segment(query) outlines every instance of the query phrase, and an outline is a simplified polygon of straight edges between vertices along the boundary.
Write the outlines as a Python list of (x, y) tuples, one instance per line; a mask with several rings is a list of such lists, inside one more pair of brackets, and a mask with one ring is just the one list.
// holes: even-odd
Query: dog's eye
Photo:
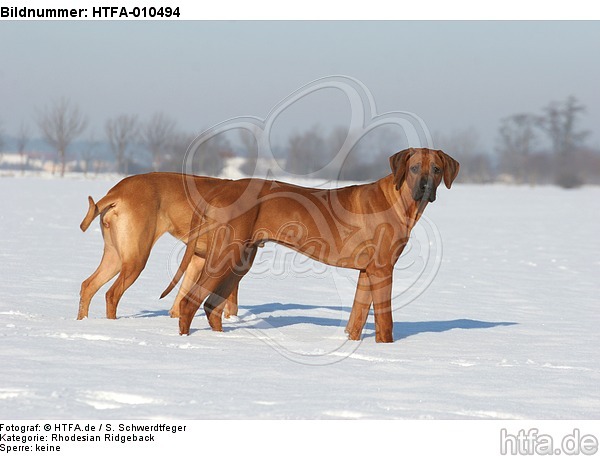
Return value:
[(436, 166), (434, 166), (433, 169), (434, 174), (440, 174), (441, 172), (441, 168)]
[(410, 167), (410, 171), (413, 173), (417, 173), (419, 170), (420, 166), (418, 165), (414, 165)]

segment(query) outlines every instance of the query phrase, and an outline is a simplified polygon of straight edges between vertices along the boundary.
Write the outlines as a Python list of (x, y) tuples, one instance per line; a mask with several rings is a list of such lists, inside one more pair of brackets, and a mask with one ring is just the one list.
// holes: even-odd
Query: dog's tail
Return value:
[(88, 196), (89, 207), (86, 215), (80, 225), (80, 229), (84, 232), (86, 231), (92, 222), (100, 213), (96, 204), (91, 196)]
[(190, 222), (191, 230), (188, 239), (186, 249), (182, 260), (175, 274), (167, 288), (163, 292), (160, 297), (160, 300), (170, 293), (177, 284), (183, 275), (195, 254), (196, 242), (200, 235), (200, 223), (203, 214), (198, 207), (196, 207), (192, 216), (191, 223)]
[(92, 197), (88, 196), (89, 207), (86, 215), (80, 225), (80, 229), (84, 232), (88, 229), (93, 220), (99, 215), (103, 214), (109, 209), (115, 206), (116, 203), (112, 197), (111, 199), (108, 195), (103, 198), (97, 203), (95, 203)]

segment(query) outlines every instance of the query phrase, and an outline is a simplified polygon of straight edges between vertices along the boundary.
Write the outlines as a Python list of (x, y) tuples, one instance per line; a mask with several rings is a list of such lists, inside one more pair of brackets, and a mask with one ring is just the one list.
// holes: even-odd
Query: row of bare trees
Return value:
[[(594, 150), (585, 143), (591, 132), (581, 128), (581, 122), (587, 108), (572, 96), (565, 100), (551, 102), (538, 114), (517, 114), (501, 120), (495, 150), (486, 150), (475, 128), (470, 128), (449, 134), (433, 133), (434, 146), (446, 151), (458, 159), (461, 164), (460, 182), (485, 183), (500, 180), (513, 183), (542, 184), (553, 183), (566, 188), (576, 187), (586, 183), (600, 183), (600, 150)], [(405, 139), (398, 131), (387, 129), (362, 139), (350, 153), (338, 177), (354, 180), (368, 180), (382, 176), (388, 172), (386, 157), (405, 146)], [(304, 133), (294, 135), (289, 139), (287, 170), (301, 174), (315, 171), (324, 167), (338, 151), (345, 137), (345, 131), (335, 130), (329, 135), (322, 135), (316, 127)]]
[[(448, 134), (433, 133), (434, 146), (449, 152), (461, 162), (460, 180), (464, 182), (486, 183), (498, 180), (533, 184), (550, 182), (566, 187), (574, 187), (586, 182), (600, 182), (600, 153), (585, 144), (590, 132), (579, 127), (586, 108), (575, 97), (570, 97), (563, 101), (549, 103), (539, 114), (521, 113), (501, 119), (496, 146), (493, 152), (485, 149), (476, 131), (472, 128)], [(362, 137), (347, 153), (341, 167), (327, 167), (341, 149), (349, 132), (345, 128), (336, 128), (326, 133), (319, 125), (302, 132), (296, 132), (280, 147), (283, 167), (292, 174), (351, 180), (369, 180), (378, 178), (389, 172), (387, 157), (394, 152), (408, 146), (403, 132), (391, 127), (382, 127)], [(180, 171), (185, 154), (195, 136), (178, 131), (175, 122), (164, 113), (157, 113), (144, 123), (134, 114), (121, 114), (105, 121), (104, 140), (87, 139), (79, 144), (79, 155), (83, 163), (82, 170), (87, 172), (100, 144), (104, 143), (113, 155), (117, 173), (126, 174), (145, 171)], [(55, 151), (61, 176), (65, 171), (69, 146), (81, 136), (88, 126), (87, 118), (76, 105), (64, 98), (39, 111), (36, 121), (42, 137)], [(199, 146), (195, 153), (192, 173), (218, 175), (224, 167), (224, 159), (234, 149), (227, 137), (216, 137)], [(250, 176), (257, 165), (256, 143), (252, 135), (241, 133), (238, 140), (248, 159), (242, 170)], [(31, 134), (26, 125), (22, 124), (15, 138), (16, 149), (21, 156), (21, 163), (25, 162), (27, 145)], [(3, 150), (2, 127), (0, 123), (0, 150)]]
[[(319, 178), (349, 180), (374, 180), (389, 174), (389, 156), (398, 151), (408, 146), (406, 138), (398, 126), (388, 125), (379, 127), (356, 139), (355, 143), (347, 144), (348, 150), (343, 150), (344, 144), (349, 133), (346, 128), (338, 127), (325, 134), (319, 126), (313, 127), (304, 132), (291, 134), (285, 147), (285, 158), (282, 162), (284, 168), (287, 172), (297, 175), (303, 175), (310, 174)], [(339, 160), (334, 166), (328, 166), (335, 158)]]
[[(92, 136), (81, 138), (88, 125), (88, 119), (78, 107), (64, 97), (37, 112), (36, 122), (43, 140), (55, 151), (56, 158), (53, 162), (53, 174), (58, 164), (60, 176), (64, 176), (67, 167), (69, 147), (79, 138), (79, 157), (82, 163), (81, 168), (86, 174), (98, 153), (98, 146), (103, 142), (107, 145), (114, 158), (117, 172), (123, 174), (140, 171), (181, 171), (181, 164), (185, 153), (194, 136), (177, 130), (175, 122), (163, 113), (156, 113), (146, 122), (140, 121), (137, 115), (122, 114), (107, 120), (104, 127), (104, 140), (98, 140)], [(205, 146), (198, 155), (206, 154), (202, 169), (197, 171), (207, 174), (218, 174), (223, 166), (223, 152), (227, 150), (228, 145), (220, 141), (217, 149)], [(21, 159), (22, 171), (26, 165), (26, 147), (32, 136), (26, 124), (22, 124), (15, 138), (16, 147)], [(0, 151), (3, 150), (2, 128), (0, 123)]]
[(510, 176), (518, 183), (529, 183), (552, 182), (565, 188), (578, 187), (586, 181), (596, 181), (600, 176), (600, 156), (584, 143), (591, 133), (587, 130), (581, 129), (580, 122), (587, 108), (571, 95), (564, 101), (554, 101), (544, 107), (541, 114), (522, 113), (509, 116), (501, 121), (497, 149), (499, 160), (499, 171)]
[(581, 120), (587, 109), (572, 95), (563, 101), (552, 101), (537, 114), (520, 113), (501, 119), (494, 151), (489, 151), (484, 148), (476, 131), (472, 128), (455, 132), (449, 135), (434, 135), (434, 141), (437, 147), (450, 151), (461, 162), (461, 172), (459, 178), (462, 182), (486, 183), (499, 180), (521, 184), (542, 184), (553, 183), (566, 188), (576, 187), (586, 182), (593, 183), (600, 183), (600, 151), (594, 150), (585, 143), (591, 132), (580, 128)]

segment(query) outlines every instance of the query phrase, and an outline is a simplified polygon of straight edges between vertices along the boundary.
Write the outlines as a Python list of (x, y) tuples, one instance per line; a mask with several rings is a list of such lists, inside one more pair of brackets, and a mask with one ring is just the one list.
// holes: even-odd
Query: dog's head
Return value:
[(390, 157), (390, 164), (394, 178), (394, 183), (398, 191), (405, 182), (411, 191), (412, 197), (415, 201), (426, 201), (433, 202), (436, 198), (436, 190), (443, 179), (448, 190), (459, 172), (459, 163), (451, 157), (440, 150), (434, 150), (426, 148), (410, 148), (397, 153)]

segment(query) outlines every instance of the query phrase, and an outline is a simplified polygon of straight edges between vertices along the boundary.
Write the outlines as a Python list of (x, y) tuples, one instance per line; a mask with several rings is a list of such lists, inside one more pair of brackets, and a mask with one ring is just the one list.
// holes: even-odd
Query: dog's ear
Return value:
[(395, 154), (390, 157), (390, 165), (394, 179), (396, 190), (399, 190), (405, 178), (407, 163), (409, 157), (412, 149), (406, 149)]
[(450, 189), (453, 182), (457, 176), (459, 172), (460, 165), (457, 161), (448, 155), (441, 151), (437, 151), (442, 159), (444, 168), (443, 180), (447, 188)]

